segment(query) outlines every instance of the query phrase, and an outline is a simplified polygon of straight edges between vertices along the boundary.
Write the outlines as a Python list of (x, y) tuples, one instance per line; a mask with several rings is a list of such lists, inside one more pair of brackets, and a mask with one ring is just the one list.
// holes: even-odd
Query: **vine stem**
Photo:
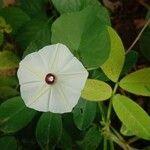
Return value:
[(130, 52), (134, 46), (140, 38), (142, 34), (147, 27), (150, 23), (150, 18), (145, 24), (144, 26), (134, 41), (131, 45), (126, 52), (126, 54)]
[(109, 106), (108, 107), (107, 118), (107, 122), (108, 124), (110, 119), (112, 108), (112, 99), (116, 92), (118, 87), (118, 82), (117, 82), (114, 87), (111, 98), (110, 99)]

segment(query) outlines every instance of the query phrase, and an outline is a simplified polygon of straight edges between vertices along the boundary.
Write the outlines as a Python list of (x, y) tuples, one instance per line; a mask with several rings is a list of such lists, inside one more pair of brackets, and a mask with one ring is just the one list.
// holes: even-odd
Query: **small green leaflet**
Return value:
[(92, 101), (101, 101), (109, 99), (111, 97), (112, 91), (111, 87), (106, 83), (102, 81), (92, 79), (88, 79), (86, 82), (85, 86), (81, 94), (82, 97), (87, 100)]
[(109, 79), (113, 81), (113, 82), (117, 82), (121, 72), (124, 64), (125, 56), (124, 47), (122, 42), (120, 38), (116, 32), (110, 27), (107, 28), (108, 30), (111, 41), (111, 49), (109, 57), (104, 64), (103, 63), (101, 67), (102, 69)]
[(130, 74), (129, 74), (122, 79), (119, 84), (120, 87), (127, 91), (137, 95), (148, 96), (150, 96), (150, 68), (143, 68), (145, 69), (141, 69)]
[(137, 104), (132, 100), (129, 98), (125, 96), (123, 96), (119, 94), (118, 94), (113, 97), (113, 107), (118, 117), (127, 128), (130, 132), (131, 131), (137, 136), (144, 139), (149, 140), (150, 138), (150, 118), (148, 114)]

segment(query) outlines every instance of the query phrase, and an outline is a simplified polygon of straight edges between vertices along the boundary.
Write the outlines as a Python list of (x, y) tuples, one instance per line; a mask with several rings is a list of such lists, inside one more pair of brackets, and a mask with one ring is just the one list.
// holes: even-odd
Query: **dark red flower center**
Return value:
[(45, 82), (50, 85), (53, 84), (54, 84), (56, 78), (54, 74), (50, 73), (48, 74), (47, 74), (45, 78)]

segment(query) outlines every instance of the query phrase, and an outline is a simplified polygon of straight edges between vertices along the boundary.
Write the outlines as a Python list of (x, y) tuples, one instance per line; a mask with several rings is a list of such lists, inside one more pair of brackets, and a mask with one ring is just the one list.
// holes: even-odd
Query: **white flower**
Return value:
[(77, 103), (80, 96), (88, 75), (88, 73), (84, 67), (78, 59), (72, 55), (70, 51), (65, 45), (61, 44), (56, 44), (48, 46), (43, 48), (37, 52), (32, 53), (26, 56), (21, 62), (17, 73), (21, 87), (20, 88), (21, 92), (21, 96), (25, 103), (27, 107), (29, 107), (39, 111), (47, 112), (48, 111), (56, 113), (60, 113), (71, 112), (73, 108)]

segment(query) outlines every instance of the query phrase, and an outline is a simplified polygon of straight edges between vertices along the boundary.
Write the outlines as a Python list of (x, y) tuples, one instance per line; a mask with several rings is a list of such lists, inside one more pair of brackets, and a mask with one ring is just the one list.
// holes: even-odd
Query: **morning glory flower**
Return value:
[(21, 96), (25, 103), (27, 107), (32, 108), (39, 111), (47, 112), (49, 111), (55, 113), (60, 113), (71, 112), (73, 108), (77, 103), (81, 94), (82, 88), (83, 90), (88, 75), (87, 71), (79, 60), (75, 57), (73, 55), (68, 48), (64, 45), (59, 43), (54, 45), (46, 46), (38, 51), (39, 52), (34, 52), (28, 55), (20, 62), (19, 67), (17, 74), (19, 79), (20, 86)]

